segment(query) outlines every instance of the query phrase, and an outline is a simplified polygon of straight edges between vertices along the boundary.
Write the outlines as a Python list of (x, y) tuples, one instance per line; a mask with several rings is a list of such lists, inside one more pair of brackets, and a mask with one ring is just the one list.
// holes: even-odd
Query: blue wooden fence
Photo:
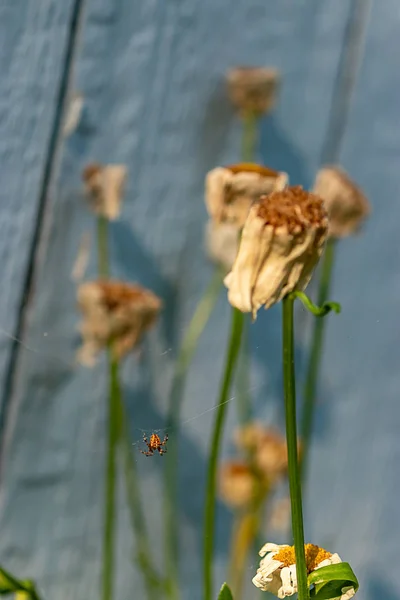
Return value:
[[(201, 248), (206, 214), (202, 198), (204, 174), (213, 166), (238, 160), (240, 127), (225, 95), (223, 80), (226, 69), (237, 64), (273, 65), (282, 71), (283, 83), (279, 106), (263, 126), (259, 159), (289, 172), (292, 182), (309, 186), (322, 161), (339, 161), (365, 189), (374, 211), (362, 236), (341, 243), (335, 273), (335, 297), (344, 307), (340, 318), (330, 317), (318, 416), (319, 428), (312, 454), (311, 487), (307, 496), (307, 538), (328, 544), (354, 565), (365, 600), (400, 598), (395, 561), (399, 550), (400, 437), (399, 362), (400, 247), (398, 234), (400, 169), (400, 77), (399, 73), (400, 5), (396, 0), (203, 0), (45, 0), (3, 1), (0, 7), (0, 274), (0, 379), (1, 405), (0, 560), (8, 569), (37, 579), (47, 599), (97, 599), (100, 564), (106, 379), (103, 364), (91, 372), (74, 366), (74, 352), (77, 345), (75, 293), (71, 272), (82, 234), (94, 226), (82, 203), (80, 172), (89, 160), (126, 163), (130, 173), (122, 219), (111, 228), (114, 275), (147, 285), (165, 299), (164, 317), (145, 345), (141, 356), (128, 358), (124, 371), (134, 442), (140, 442), (143, 432), (164, 427), (168, 385), (177, 344), (212, 271)], [(222, 297), (200, 344), (188, 382), (179, 460), (181, 496), (183, 598), (200, 599), (200, 536), (206, 454), (228, 320), (227, 301)], [(253, 332), (253, 393), (260, 416), (282, 419), (279, 366), (279, 307), (262, 314)], [(161, 540), (162, 461), (143, 461), (136, 446), (156, 559), (163, 561)], [(118, 598), (142, 598), (140, 579), (130, 569), (131, 546), (125, 502), (121, 498)], [(85, 97), (79, 126), (68, 138), (62, 134), (62, 119), (69, 94), (77, 91)], [(218, 579), (223, 581), (229, 514), (219, 507)], [(303, 327), (299, 344), (300, 360), (307, 346), (307, 327)], [(228, 427), (236, 423), (232, 404)], [(228, 435), (224, 452), (231, 451)]]

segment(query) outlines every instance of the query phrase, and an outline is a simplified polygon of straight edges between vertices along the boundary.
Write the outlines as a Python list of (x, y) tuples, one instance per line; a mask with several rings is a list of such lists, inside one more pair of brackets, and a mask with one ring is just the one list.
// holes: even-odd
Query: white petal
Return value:
[(260, 556), (264, 556), (267, 552), (277, 552), (281, 550), (281, 549), (289, 546), (285, 544), (281, 545), (280, 545), (273, 543), (267, 543), (260, 549), (259, 554)]
[(350, 600), (355, 594), (356, 593), (353, 587), (351, 586), (346, 587), (342, 588), (342, 593), (341, 600)]
[(290, 566), (292, 567), (284, 567), (281, 571), (280, 575), (282, 583), (282, 586), (279, 592), (279, 598), (284, 598), (284, 597), (293, 595), (296, 591), (292, 584), (292, 577), (291, 573), (295, 565)]
[(289, 567), (291, 572), (292, 584), (295, 591), (296, 593), (297, 591), (297, 572), (296, 565), (292, 565)]
[(265, 579), (270, 579), (272, 574), (278, 570), (282, 567), (282, 563), (273, 559), (274, 553), (268, 553), (265, 558), (260, 561), (260, 565), (258, 571), (260, 571)]
[(336, 553), (332, 555), (330, 559), (331, 560), (331, 564), (338, 564), (342, 562), (340, 556)]
[(335, 564), (338, 564), (342, 562), (338, 554), (335, 553), (330, 557), (320, 562), (315, 568), (315, 570), (323, 567)]

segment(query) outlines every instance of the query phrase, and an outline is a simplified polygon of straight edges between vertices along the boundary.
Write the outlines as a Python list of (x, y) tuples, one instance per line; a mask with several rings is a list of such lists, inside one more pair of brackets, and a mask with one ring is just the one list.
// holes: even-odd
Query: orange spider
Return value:
[(153, 433), (150, 437), (150, 442), (144, 434), (143, 439), (148, 448), (148, 451), (141, 450), (141, 453), (147, 456), (152, 456), (156, 450), (161, 455), (165, 454), (168, 451), (162, 446), (166, 446), (168, 439), (168, 434), (166, 434), (162, 443), (160, 438), (157, 434)]

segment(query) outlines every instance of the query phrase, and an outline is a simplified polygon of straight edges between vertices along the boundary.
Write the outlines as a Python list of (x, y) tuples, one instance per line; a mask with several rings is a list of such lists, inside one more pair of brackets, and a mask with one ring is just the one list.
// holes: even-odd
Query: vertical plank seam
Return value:
[[(72, 77), (73, 67), (81, 28), (83, 11), (85, 0), (74, 0), (71, 13), (65, 52), (59, 86), (56, 98), (55, 110), (43, 172), (38, 199), (37, 213), (30, 246), (29, 258), (24, 277), (24, 282), (20, 298), (17, 320), (12, 343), (0, 408), (0, 456), (3, 456), (3, 449), (5, 444), (4, 435), (16, 376), (18, 368), (18, 362), (20, 351), (20, 341), (24, 334), (29, 303), (31, 297), (37, 269), (43, 230), (48, 202), (48, 193), (53, 177), (62, 140), (62, 129), (65, 107)], [(0, 462), (0, 477), (2, 472), (2, 466)]]
[(344, 138), (351, 106), (358, 75), (362, 62), (372, 0), (354, 0), (350, 12), (344, 38), (344, 42), (339, 62), (328, 121), (328, 125), (324, 144), (322, 148), (320, 164), (335, 163), (339, 161), (342, 144)]

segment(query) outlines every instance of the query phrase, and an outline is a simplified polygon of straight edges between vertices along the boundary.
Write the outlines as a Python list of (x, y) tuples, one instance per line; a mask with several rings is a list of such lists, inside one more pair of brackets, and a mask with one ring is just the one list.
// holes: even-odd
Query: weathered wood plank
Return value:
[(335, 273), (335, 298), (342, 302), (343, 312), (340, 319), (330, 319), (328, 347), (320, 396), (321, 402), (319, 420), (321, 432), (313, 454), (311, 474), (314, 489), (310, 497), (310, 522), (314, 523), (313, 530), (321, 536), (325, 535), (344, 558), (350, 560), (360, 578), (364, 597), (369, 600), (385, 597), (394, 598), (399, 596), (398, 579), (390, 564), (400, 535), (398, 514), (400, 441), (398, 433), (400, 424), (400, 405), (398, 399), (400, 380), (398, 365), (399, 348), (398, 313), (400, 272), (398, 222), (400, 216), (398, 198), (399, 185), (400, 129), (398, 114), (400, 103), (400, 82), (396, 54), (400, 32), (400, 7), (394, 0), (373, 1), (370, 14), (364, 54), (341, 152), (341, 162), (365, 190), (372, 204), (373, 212), (362, 236), (340, 243)]
[[(264, 126), (262, 150), (271, 164), (289, 170), (295, 182), (310, 183), (321, 153), (350, 4), (332, 0), (291, 2), (254, 0), (241, 2), (219, 1), (146, 2), (91, 0), (86, 17), (83, 48), (76, 69), (76, 86), (85, 96), (84, 117), (78, 130), (65, 145), (62, 170), (50, 196), (51, 226), (45, 247), (46, 263), (41, 262), (24, 342), (36, 351), (20, 349), (19, 370), (6, 432), (6, 468), (1, 497), (2, 556), (8, 556), (10, 567), (37, 575), (48, 597), (97, 598), (100, 563), (105, 377), (101, 367), (92, 372), (72, 368), (73, 350), (76, 343), (74, 293), (70, 273), (81, 233), (92, 224), (81, 203), (79, 173), (87, 160), (123, 162), (129, 166), (130, 176), (122, 221), (112, 227), (115, 275), (137, 280), (162, 295), (166, 302), (165, 318), (149, 340), (141, 359), (129, 358), (125, 374), (134, 441), (139, 443), (143, 432), (163, 427), (172, 351), (211, 272), (201, 249), (206, 214), (202, 200), (204, 174), (211, 166), (238, 159), (239, 127), (226, 99), (222, 82), (225, 69), (237, 63), (271, 64), (281, 68), (284, 80), (280, 105), (272, 119)], [(212, 412), (221, 365), (228, 314), (226, 301), (222, 298), (199, 349), (189, 381), (182, 436), (182, 535), (186, 549), (182, 564), (183, 597), (200, 598), (199, 560), (205, 462)], [(274, 386), (276, 378), (277, 311), (262, 316), (255, 344), (261, 348), (256, 360), (256, 399), (264, 414), (277, 412), (273, 400), (280, 397)], [(143, 459), (135, 444), (157, 560), (163, 561), (160, 541), (162, 511), (161, 460)], [(130, 545), (125, 508), (121, 501), (119, 597), (127, 598), (133, 582), (140, 598), (140, 579), (129, 568)], [(222, 581), (227, 543), (227, 512), (221, 511), (217, 567)], [(269, 371), (264, 366), (264, 350), (271, 359)], [(270, 408), (264, 408), (266, 392), (271, 396)]]
[(8, 379), (14, 345), (12, 336), (19, 335), (21, 312), (26, 301), (27, 283), (31, 266), (31, 254), (41, 210), (45, 200), (46, 174), (54, 147), (53, 140), (54, 127), (59, 115), (60, 95), (76, 4), (75, 0), (15, 3), (7, 0), (0, 6), (0, 34), (1, 38), (0, 59), (0, 174), (1, 178), (0, 197), (0, 261), (3, 285), (0, 297), (0, 415), (4, 388), (8, 386)]

